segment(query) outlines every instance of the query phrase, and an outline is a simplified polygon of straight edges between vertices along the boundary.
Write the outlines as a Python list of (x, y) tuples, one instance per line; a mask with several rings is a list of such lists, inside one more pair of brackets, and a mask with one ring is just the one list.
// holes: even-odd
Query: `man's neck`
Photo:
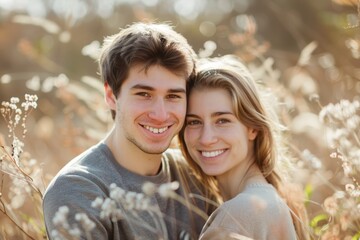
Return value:
[(144, 152), (131, 142), (126, 139), (121, 139), (115, 136), (114, 131), (111, 131), (105, 139), (105, 144), (108, 146), (117, 162), (123, 167), (130, 171), (140, 175), (147, 176), (154, 176), (158, 174), (161, 166), (161, 162), (162, 154), (150, 154)]

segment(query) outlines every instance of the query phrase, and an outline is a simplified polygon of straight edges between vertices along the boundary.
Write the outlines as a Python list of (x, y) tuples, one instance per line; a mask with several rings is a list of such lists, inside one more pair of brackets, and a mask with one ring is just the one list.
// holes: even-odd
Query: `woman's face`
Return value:
[(207, 175), (216, 176), (220, 176), (226, 174), (235, 169), (244, 165), (245, 161), (253, 161), (253, 140), (256, 138), (257, 132), (241, 123), (235, 115), (233, 110), (231, 98), (228, 92), (223, 89), (208, 89), (194, 90), (190, 93), (188, 110), (186, 118), (186, 126), (184, 134), (186, 145), (190, 155)]

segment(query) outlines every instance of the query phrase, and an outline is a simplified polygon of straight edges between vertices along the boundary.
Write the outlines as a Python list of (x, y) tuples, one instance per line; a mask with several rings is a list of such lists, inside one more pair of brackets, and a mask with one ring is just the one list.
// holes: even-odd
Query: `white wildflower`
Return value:
[(116, 202), (120, 202), (123, 197), (124, 197), (125, 193), (125, 192), (122, 188), (118, 187), (114, 186), (116, 187), (112, 187), (110, 193), (110, 198), (115, 200)]
[(136, 194), (137, 193), (133, 192), (130, 191), (125, 194), (125, 199), (126, 205), (128, 209), (132, 209), (135, 208)]
[(175, 181), (174, 182), (168, 183), (163, 184), (159, 186), (158, 192), (162, 197), (167, 198), (173, 196), (177, 193), (173, 192), (179, 188), (179, 182)]
[(25, 109), (23, 110), (28, 111), (30, 107), (35, 109), (36, 107), (37, 109), (37, 102), (38, 98), (37, 95), (33, 95), (25, 94), (25, 100), (27, 100), (20, 105)]
[(68, 220), (67, 222), (67, 217), (69, 212), (69, 208), (66, 206), (61, 206), (55, 214), (52, 220), (53, 224), (56, 226), (61, 226), (66, 229), (70, 228), (69, 227)]
[(332, 216), (334, 216), (337, 212), (339, 208), (337, 200), (332, 196), (327, 198), (326, 198), (324, 202), (324, 208), (326, 212)]
[(87, 232), (89, 232), (93, 229), (95, 228), (95, 223), (91, 220), (89, 218), (85, 213), (79, 213), (75, 215), (75, 220), (76, 220), (81, 223), (82, 228)]
[(359, 129), (360, 119), (360, 117), (357, 115), (353, 115), (347, 119), (346, 122), (346, 128), (347, 128), (351, 131), (355, 131), (355, 130)]
[(344, 160), (342, 165), (345, 176), (350, 176), (353, 171), (353, 169), (351, 165), (350, 166), (349, 162), (345, 161)]
[(307, 149), (306, 149), (302, 152), (302, 156), (307, 165), (308, 165), (312, 168), (316, 170), (321, 168), (322, 167), (322, 163), (321, 163), (320, 159), (319, 159)]
[(58, 240), (56, 239), (61, 239), (61, 237), (60, 233), (56, 230), (52, 230), (50, 234), (53, 239)]
[(101, 197), (97, 197), (91, 204), (92, 207), (95, 208), (100, 208), (103, 203), (103, 199)]
[(345, 198), (346, 195), (344, 191), (337, 191), (332, 195), (337, 199), (341, 199)]
[(112, 199), (108, 198), (106, 198), (103, 203), (101, 207), (101, 211), (100, 216), (102, 218), (110, 217), (112, 216), (112, 212), (116, 209), (116, 204)]
[(24, 143), (21, 141), (15, 136), (14, 135), (12, 144), (13, 152), (13, 157), (15, 161), (18, 166), (20, 165), (20, 156), (23, 151)]
[(80, 229), (76, 227), (73, 228), (68, 230), (68, 233), (73, 237), (75, 237), (75, 239), (79, 239), (81, 237), (81, 233), (82, 233)]
[(356, 187), (352, 184), (346, 184), (345, 187), (346, 192), (348, 192), (350, 196), (355, 197), (355, 198), (360, 196), (360, 189), (356, 189)]
[(137, 193), (135, 197), (136, 201), (135, 202), (135, 209), (141, 210), (143, 206), (143, 202), (145, 201), (145, 195), (141, 193)]
[(7, 102), (3, 101), (2, 104), (3, 107), (8, 108), (10, 104), (11, 103)]
[(111, 183), (109, 187), (110, 189), (111, 190), (117, 187), (118, 186), (114, 183)]
[(20, 99), (16, 97), (11, 97), (10, 99), (10, 103), (15, 104), (20, 102)]
[(142, 187), (142, 190), (146, 195), (151, 196), (155, 194), (156, 190), (156, 185), (153, 183), (149, 182), (145, 182)]
[(347, 184), (346, 183), (345, 188), (347, 192), (351, 192), (351, 191), (355, 190), (355, 186), (352, 184)]

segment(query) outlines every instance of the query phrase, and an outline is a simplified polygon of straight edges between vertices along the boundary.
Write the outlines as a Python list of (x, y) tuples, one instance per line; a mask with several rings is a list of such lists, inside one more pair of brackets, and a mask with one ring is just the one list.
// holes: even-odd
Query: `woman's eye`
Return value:
[(192, 126), (197, 125), (201, 123), (199, 120), (188, 120), (186, 123), (186, 125), (188, 125)]
[(219, 119), (217, 122), (217, 123), (222, 124), (230, 122), (228, 119)]

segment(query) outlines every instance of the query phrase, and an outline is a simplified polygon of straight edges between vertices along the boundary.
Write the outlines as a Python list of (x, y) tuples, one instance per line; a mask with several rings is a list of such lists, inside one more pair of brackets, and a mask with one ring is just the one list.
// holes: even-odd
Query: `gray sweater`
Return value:
[[(141, 193), (143, 182), (150, 182), (156, 185), (177, 181), (182, 182), (176, 193), (182, 196), (187, 195), (184, 185), (188, 187), (189, 191), (196, 194), (203, 195), (200, 185), (190, 173), (180, 154), (180, 151), (170, 150), (163, 154), (161, 171), (155, 176), (142, 176), (129, 171), (118, 164), (114, 158), (109, 148), (103, 143), (99, 143), (72, 160), (56, 175), (49, 185), (44, 195), (43, 206), (46, 229), (50, 239), (55, 239), (61, 229), (54, 223), (55, 214), (61, 206), (67, 206), (69, 210), (66, 217), (69, 224), (64, 226), (70, 229), (78, 227), (82, 232), (80, 239), (92, 239), (96, 240), (107, 239), (185, 239), (189, 235), (193, 240), (197, 238), (205, 221), (182, 204), (169, 198), (164, 198), (157, 194), (153, 195), (150, 200), (151, 205), (159, 208), (160, 215), (150, 211), (142, 210), (130, 210), (120, 206), (122, 216), (120, 220), (112, 221), (109, 217), (100, 217), (100, 209), (90, 206), (97, 197), (105, 198), (109, 197), (109, 186), (114, 183), (126, 191)], [(91, 230), (89, 235), (85, 235), (80, 223), (75, 218), (77, 213), (86, 213), (90, 220), (95, 223), (95, 227)], [(206, 212), (206, 205), (202, 200), (193, 201), (204, 212)], [(167, 229), (159, 227), (163, 220)], [(58, 217), (55, 223), (64, 220)], [(129, 159), (129, 161), (136, 161), (136, 159)], [(71, 238), (67, 235), (66, 239)]]
[[(200, 240), (219, 239), (242, 239), (271, 240), (296, 240), (296, 232), (291, 217), (289, 209), (285, 202), (281, 199), (272, 185), (268, 184), (254, 184), (247, 185), (245, 189), (234, 198), (223, 203), (210, 217), (203, 229)], [(249, 237), (247, 238), (240, 238), (239, 235)], [(228, 236), (231, 234), (232, 238)]]

